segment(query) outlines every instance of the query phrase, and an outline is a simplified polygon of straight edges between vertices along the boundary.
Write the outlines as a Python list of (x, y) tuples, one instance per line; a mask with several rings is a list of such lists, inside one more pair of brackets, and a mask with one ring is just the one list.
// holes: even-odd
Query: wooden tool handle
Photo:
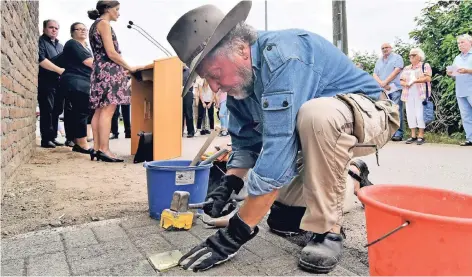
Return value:
[(201, 159), (201, 157), (210, 145), (212, 142), (220, 132), (220, 128), (215, 128), (215, 130), (211, 132), (211, 133), (199, 151), (192, 161), (190, 165), (191, 166), (195, 166)]

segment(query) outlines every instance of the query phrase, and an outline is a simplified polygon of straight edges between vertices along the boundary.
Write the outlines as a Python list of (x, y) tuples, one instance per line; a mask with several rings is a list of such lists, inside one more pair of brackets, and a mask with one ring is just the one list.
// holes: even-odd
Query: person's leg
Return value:
[(94, 109), (90, 109), (89, 107), (89, 112), (87, 124), (87, 141), (92, 141), (93, 137), (92, 121), (95, 111)]
[(416, 103), (416, 96), (415, 98), (416, 91), (413, 92), (413, 91), (408, 94), (408, 98), (405, 104), (406, 115), (407, 119), (408, 125), (411, 131), (411, 137), (406, 140), (406, 144), (410, 144), (417, 140), (416, 130), (417, 126), (417, 122)]
[[(102, 111), (103, 108), (96, 108), (94, 112), (93, 117), (91, 122), (94, 141), (94, 150), (97, 151), (100, 149), (100, 141), (99, 124)], [(110, 134), (106, 134), (107, 138), (109, 135)]]
[(89, 98), (88, 94), (81, 92), (75, 92), (76, 96), (74, 97), (75, 101), (74, 101), (75, 135), (75, 143), (83, 149), (88, 150), (89, 146), (87, 142), (87, 120), (89, 113), (88, 104), (89, 106)]
[(113, 116), (112, 114), (111, 125), (111, 131), (112, 135), (111, 139), (119, 138), (118, 137), (119, 133), (118, 128), (119, 114), (120, 116), (119, 110), (119, 106), (117, 106), (115, 110)]
[(108, 106), (101, 108), (101, 112), (100, 114), (98, 130), (99, 136), (99, 150), (104, 153), (110, 157), (114, 158), (115, 157), (111, 152), (109, 148), (109, 137), (111, 126), (112, 117), (113, 117), (116, 107), (116, 105), (108, 105)]
[(400, 126), (398, 130), (395, 133), (392, 138), (392, 140), (396, 141), (400, 141), (403, 137), (404, 131), (403, 132), (404, 125), (403, 105), (403, 101), (401, 101), (401, 97), (402, 91), (400, 90), (401, 91), (394, 92), (389, 95), (390, 99), (399, 106), (400, 118)]
[(193, 119), (193, 94), (189, 93), (187, 93), (184, 98), (183, 101), (183, 106), (185, 119), (185, 123), (187, 127), (187, 135), (189, 136), (193, 136), (195, 132), (194, 124)]
[(40, 122), (41, 144), (42, 147), (54, 148), (56, 146), (48, 143), (53, 140), (55, 136), (53, 136), (54, 129), (52, 127), (52, 117), (54, 106), (54, 92), (51, 90), (46, 90), (38, 92), (38, 101), (40, 112)]
[(424, 132), (426, 125), (424, 121), (424, 116), (423, 114), (424, 110), (423, 101), (420, 96), (418, 92), (415, 95), (415, 114), (418, 131), (418, 140), (417, 144), (421, 144), (424, 143)]
[(131, 138), (131, 132), (130, 113), (130, 105), (121, 105), (121, 111), (123, 119), (124, 126), (125, 132), (125, 138)]
[(227, 135), (228, 127), (228, 112), (226, 104), (226, 101), (223, 101), (220, 105), (219, 115), (221, 124), (222, 131), (222, 135)]
[(302, 268), (320, 273), (325, 273), (333, 270), (341, 257), (343, 237), (340, 235), (343, 222), (343, 213), (348, 167), (353, 155), (352, 150), (358, 139), (352, 135), (354, 118), (351, 111), (346, 104), (334, 98), (320, 98), (306, 102), (299, 110), (297, 118), (297, 129), (299, 134), (303, 156), (303, 198), (306, 204), (306, 210), (300, 224), (300, 229), (315, 233), (315, 238), (310, 241), (301, 253), (299, 264)]
[(73, 130), (74, 126), (72, 124), (71, 117), (73, 116), (72, 111), (72, 105), (70, 97), (67, 93), (65, 96), (64, 107), (64, 124), (66, 135), (66, 141), (67, 143), (72, 141), (73, 139), (72, 135), (74, 131)]
[(51, 123), (53, 128), (53, 141), (56, 145), (60, 146), (64, 145), (64, 144), (56, 142), (59, 119), (60, 115), (64, 112), (64, 107), (65, 93), (66, 93), (63, 88), (59, 88), (54, 90), (54, 100), (53, 104), (52, 121)]
[(457, 97), (457, 99), (459, 107), (463, 125), (466, 135), (466, 141), (471, 142), (472, 142), (472, 96), (468, 96), (470, 97)]
[(199, 101), (198, 106), (198, 113), (197, 126), (197, 130), (201, 130), (202, 128), (202, 122), (205, 115), (205, 110), (203, 106), (202, 101)]
[(215, 104), (213, 102), (209, 109), (208, 110), (209, 125), (210, 131), (213, 130), (214, 130), (214, 108)]

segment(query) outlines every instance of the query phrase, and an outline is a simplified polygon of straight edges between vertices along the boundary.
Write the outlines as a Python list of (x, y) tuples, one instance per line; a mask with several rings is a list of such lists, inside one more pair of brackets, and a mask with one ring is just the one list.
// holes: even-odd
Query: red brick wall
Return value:
[(1, 1), (1, 118), (1, 173), (2, 195), (5, 182), (15, 171), (20, 164), (28, 160), (34, 152), (35, 144), (36, 119), (35, 114), (37, 102), (37, 76), (38, 72), (37, 57), (37, 43), (39, 36), (38, 24), (39, 12), (39, 1)]

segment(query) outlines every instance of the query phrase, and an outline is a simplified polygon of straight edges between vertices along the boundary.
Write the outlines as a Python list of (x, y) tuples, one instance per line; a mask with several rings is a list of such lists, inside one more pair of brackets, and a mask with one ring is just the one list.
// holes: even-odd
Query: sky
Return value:
[[(111, 24), (117, 36), (121, 51), (124, 58), (130, 65), (140, 66), (150, 64), (153, 60), (165, 57), (165, 54), (134, 30), (127, 28), (128, 21), (132, 21), (145, 30), (169, 51), (175, 53), (166, 40), (168, 32), (177, 19), (186, 12), (201, 5), (212, 4), (216, 6), (226, 13), (240, 1), (228, 0), (213, 1), (205, 0), (121, 0), (120, 11), (121, 15), (118, 21)], [(351, 54), (355, 51), (380, 53), (381, 43), (388, 42), (394, 43), (395, 36), (408, 41), (408, 33), (415, 28), (414, 18), (420, 15), (421, 9), (426, 6), (427, 0), (348, 0), (346, 6), (347, 11), (348, 41), (349, 50)], [(332, 0), (267, 0), (268, 30), (276, 30), (294, 28), (304, 29), (319, 34), (332, 42)], [(87, 11), (95, 8), (97, 0), (40, 0), (39, 9), (40, 24), (39, 29), (42, 33), (42, 21), (46, 19), (55, 19), (60, 23), (59, 39), (63, 44), (70, 39), (70, 25), (75, 22), (82, 22), (88, 27), (94, 22), (87, 17)], [(260, 30), (265, 30), (265, 4), (263, 0), (255, 0), (248, 18), (247, 23)]]

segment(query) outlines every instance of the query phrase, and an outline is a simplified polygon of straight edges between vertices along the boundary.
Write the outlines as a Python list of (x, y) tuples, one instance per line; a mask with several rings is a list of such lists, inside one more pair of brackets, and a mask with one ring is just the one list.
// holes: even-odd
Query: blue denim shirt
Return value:
[[(455, 81), (456, 79), (456, 97), (472, 97), (472, 74), (461, 74), (456, 76)], [(454, 60), (453, 64), (458, 66), (459, 68), (472, 69), (472, 49), (467, 53), (458, 55)]]
[[(374, 72), (382, 81), (387, 79), (389, 75), (393, 72), (395, 68), (403, 69), (404, 65), (403, 58), (399, 55), (395, 53), (391, 53), (388, 57), (386, 61), (382, 57), (378, 59), (375, 65)], [(400, 79), (401, 71), (392, 81), (399, 90), (403, 89), (402, 88), (400, 84)]]
[(320, 97), (330, 97), (337, 94), (361, 92), (375, 99), (379, 98), (381, 89), (377, 82), (366, 72), (357, 68), (350, 59), (330, 42), (318, 35), (302, 30), (293, 29), (283, 31), (259, 32), (258, 40), (251, 46), (251, 53), (254, 81), (254, 93), (242, 100), (237, 100), (228, 95), (227, 106), (230, 112), (229, 129), (232, 140), (232, 153), (227, 164), (227, 168), (254, 168), (248, 172), (248, 195), (262, 195), (289, 184), (296, 175), (296, 158), (300, 145), (296, 130), (296, 116), (302, 104), (312, 99)]

